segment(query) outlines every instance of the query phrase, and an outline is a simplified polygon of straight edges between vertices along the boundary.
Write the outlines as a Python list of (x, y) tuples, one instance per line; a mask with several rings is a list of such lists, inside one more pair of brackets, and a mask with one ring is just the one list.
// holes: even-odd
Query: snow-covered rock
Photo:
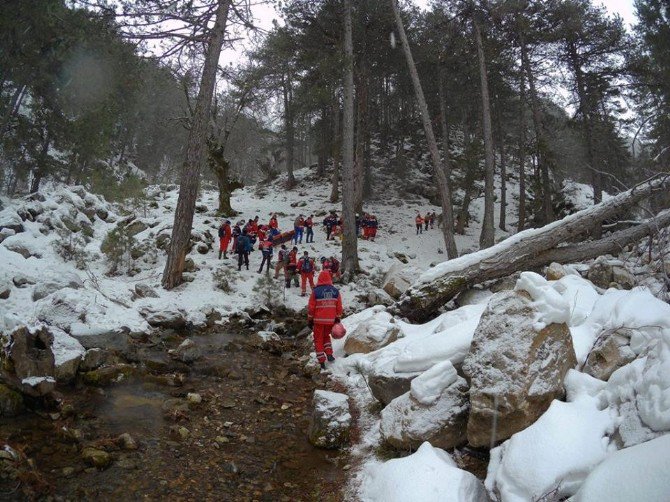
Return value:
[[(564, 321), (569, 315), (569, 307), (558, 292), (533, 282), (535, 278), (531, 277), (524, 281), (523, 273), (517, 287), (528, 288), (521, 291), (498, 293), (492, 297), (475, 332), (470, 351), (463, 364), (463, 371), (470, 380), (470, 400), (471, 408), (468, 424), (468, 442), (474, 446), (487, 446), (494, 442), (505, 439), (529, 426), (545, 412), (552, 400), (563, 395), (563, 379), (568, 370), (577, 364), (569, 329)], [(545, 282), (542, 277), (532, 274)]]
[(55, 276), (43, 282), (38, 283), (33, 289), (32, 298), (33, 301), (37, 301), (46, 297), (56, 291), (66, 288), (79, 289), (84, 287), (83, 281), (80, 278), (76, 273), (67, 273)]
[(77, 340), (61, 330), (54, 328), (50, 328), (54, 336), (52, 345), (52, 349), (54, 356), (56, 380), (60, 383), (70, 383), (76, 376), (80, 363), (85, 352), (84, 348)]
[(382, 311), (376, 313), (371, 317), (359, 323), (353, 331), (347, 334), (344, 347), (344, 351), (348, 354), (363, 353), (368, 353), (379, 349), (391, 343), (397, 339), (400, 331), (391, 314)]
[(587, 358), (583, 368), (584, 373), (588, 374), (603, 381), (607, 381), (614, 371), (633, 361), (637, 356), (630, 347), (630, 341), (633, 334), (632, 330), (624, 328), (613, 331), (606, 331), (598, 336), (597, 340)]
[(551, 494), (558, 500), (575, 493), (590, 471), (604, 459), (608, 452), (607, 434), (611, 431), (612, 421), (608, 410), (599, 410), (597, 398), (593, 396), (604, 383), (572, 370), (566, 380), (570, 402), (553, 401), (547, 411), (531, 426), (515, 434), (500, 446), (492, 450), (486, 481), (486, 486), (493, 497), (505, 502), (526, 502), (540, 499), (544, 496)]
[(447, 360), (435, 366), (412, 380), (411, 391), (395, 399), (382, 411), (381, 418), (380, 431), (383, 439), (394, 447), (405, 450), (416, 448), (426, 440), (436, 447), (449, 449), (464, 443), (466, 439), (466, 429), (469, 406), (467, 394), (468, 388), (466, 381), (458, 375), (451, 362)]
[(152, 327), (178, 330), (184, 328), (186, 325), (186, 313), (179, 309), (165, 309), (167, 310), (156, 311), (146, 310), (142, 312), (145, 316), (147, 323)]
[(159, 296), (155, 290), (148, 285), (143, 283), (139, 283), (135, 285), (134, 291), (139, 298), (158, 298)]
[(395, 361), (391, 360), (383, 364), (371, 365), (371, 367), (366, 373), (366, 377), (370, 390), (375, 398), (385, 406), (398, 397), (410, 391), (411, 381), (422, 372), (415, 372), (401, 373), (395, 372), (393, 368)]
[(4, 208), (0, 213), (0, 230), (7, 229), (14, 231), (16, 233), (20, 233), (24, 231), (23, 221), (17, 213), (15, 209), (9, 208)]
[(418, 269), (414, 267), (395, 262), (386, 274), (383, 282), (382, 289), (390, 296), (394, 299), (399, 299), (402, 295), (411, 285), (421, 272)]
[(309, 440), (313, 445), (321, 448), (334, 449), (344, 446), (349, 440), (349, 435), (352, 419), (349, 410), (348, 395), (322, 390), (315, 390), (313, 400), (313, 411), (310, 422), (308, 434)]
[(618, 451), (608, 457), (589, 474), (579, 490), (571, 500), (573, 502), (628, 502), (634, 500), (648, 502), (666, 502), (670, 497), (670, 433), (647, 442)]
[(88, 350), (87, 349), (84, 355), (80, 364), (80, 371), (90, 371), (96, 369), (105, 364), (110, 354), (105, 350), (101, 348), (92, 348)]
[(369, 466), (363, 474), (363, 485), (361, 491), (361, 501), (366, 502), (443, 502), (447, 501), (470, 502), (485, 502), (489, 500), (482, 484), (473, 474), (458, 468), (447, 452), (432, 446), (426, 441), (413, 455)]

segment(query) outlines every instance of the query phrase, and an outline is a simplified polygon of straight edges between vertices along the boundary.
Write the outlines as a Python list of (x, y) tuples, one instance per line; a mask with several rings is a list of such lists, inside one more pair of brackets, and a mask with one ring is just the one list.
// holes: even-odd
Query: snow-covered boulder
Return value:
[(371, 317), (359, 323), (354, 330), (347, 335), (344, 346), (345, 353), (349, 354), (373, 352), (395, 341), (398, 337), (400, 330), (389, 312), (381, 311), (376, 313)]
[(176, 349), (169, 351), (170, 356), (182, 362), (187, 363), (191, 363), (195, 361), (201, 357), (201, 352), (198, 346), (190, 338), (186, 338)]
[(19, 236), (15, 235), (5, 239), (2, 244), (6, 248), (11, 251), (19, 254), (26, 259), (31, 257), (42, 258), (42, 250), (37, 246), (35, 246), (32, 240), (25, 239), (23, 234)]
[(0, 280), (0, 299), (5, 300), (9, 298), (11, 293), (11, 284), (7, 282)]
[(517, 284), (517, 291), (498, 293), (492, 297), (474, 334), (471, 349), (463, 364), (463, 371), (470, 380), (470, 399), (471, 409), (468, 425), (468, 441), (472, 446), (482, 447), (509, 437), (529, 426), (543, 414), (554, 399), (563, 396), (563, 379), (568, 370), (577, 364), (570, 331), (565, 323), (570, 318), (570, 306), (540, 275), (524, 272)]
[(414, 454), (405, 457), (371, 465), (364, 472), (360, 498), (364, 502), (443, 502), (447, 501), (470, 502), (487, 502), (489, 499), (482, 484), (473, 474), (458, 468), (447, 452), (432, 446), (427, 442), (422, 444)]
[(380, 429), (383, 439), (395, 448), (406, 450), (416, 448), (426, 440), (436, 447), (449, 449), (465, 443), (468, 412), (467, 382), (459, 375), (449, 360), (437, 364), (411, 381), (411, 391), (395, 399), (382, 411)]
[(14, 209), (10, 208), (7, 208), (0, 211), (0, 230), (7, 229), (13, 230), (16, 233), (20, 233), (24, 231), (23, 221)]
[(84, 287), (83, 282), (77, 274), (72, 272), (67, 272), (52, 278), (46, 281), (38, 283), (33, 290), (32, 297), (33, 301), (37, 301), (46, 297), (54, 292), (66, 288), (79, 289)]
[(179, 309), (169, 309), (158, 311), (152, 311), (146, 309), (140, 312), (144, 315), (147, 322), (150, 326), (158, 328), (171, 329), (179, 330), (186, 326), (186, 313)]
[(572, 370), (566, 380), (569, 402), (553, 401), (547, 411), (531, 426), (516, 434), (492, 451), (485, 485), (493, 497), (504, 502), (526, 502), (540, 499), (544, 496), (553, 495), (552, 500), (560, 500), (575, 493), (591, 470), (605, 458), (608, 452), (607, 434), (611, 431), (612, 421), (608, 410), (600, 410), (595, 396), (605, 383)]
[(404, 265), (400, 263), (394, 263), (385, 276), (382, 287), (383, 290), (394, 299), (399, 299), (402, 295), (411, 285), (416, 279), (420, 275), (421, 271), (415, 267)]
[(599, 336), (596, 341), (584, 364), (583, 371), (587, 374), (604, 381), (608, 380), (614, 371), (633, 361), (637, 356), (630, 347), (630, 341), (633, 334), (631, 329), (621, 328), (614, 331), (606, 331)]
[(56, 380), (60, 383), (70, 383), (76, 376), (80, 363), (85, 352), (84, 348), (77, 340), (61, 330), (54, 328), (50, 328), (54, 336), (52, 347), (55, 363), (55, 374)]
[(313, 411), (310, 422), (308, 434), (310, 443), (320, 448), (335, 449), (343, 446), (348, 442), (352, 418), (349, 409), (348, 395), (322, 390), (315, 390), (313, 400)]
[(670, 497), (670, 433), (645, 443), (618, 451), (608, 457), (590, 473), (575, 496), (570, 500), (573, 502), (628, 502), (634, 500), (648, 502), (666, 502)]
[(395, 363), (394, 359), (381, 364), (371, 365), (366, 374), (367, 383), (374, 397), (385, 406), (398, 397), (410, 391), (411, 381), (422, 372), (409, 372), (401, 373), (394, 371), (393, 367)]
[(148, 285), (143, 283), (139, 283), (135, 285), (134, 291), (136, 295), (140, 298), (158, 298), (159, 296), (155, 290)]
[(588, 269), (587, 277), (592, 283), (601, 288), (606, 289), (612, 286), (616, 286), (628, 290), (632, 289), (636, 284), (636, 280), (634, 276), (621, 262), (608, 260), (604, 257), (599, 257)]

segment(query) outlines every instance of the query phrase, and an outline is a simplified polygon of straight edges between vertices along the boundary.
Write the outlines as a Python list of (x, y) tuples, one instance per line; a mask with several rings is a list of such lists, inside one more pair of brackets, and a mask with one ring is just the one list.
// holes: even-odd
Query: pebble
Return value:
[(185, 427), (181, 426), (178, 428), (178, 432), (180, 436), (182, 439), (186, 439), (189, 437), (190, 433), (190, 431)]
[(229, 443), (230, 441), (227, 437), (223, 436), (217, 436), (215, 439), (216, 443), (221, 444)]
[(187, 399), (189, 403), (194, 404), (200, 404), (202, 401), (202, 397), (200, 394), (196, 393), (188, 393), (187, 395)]

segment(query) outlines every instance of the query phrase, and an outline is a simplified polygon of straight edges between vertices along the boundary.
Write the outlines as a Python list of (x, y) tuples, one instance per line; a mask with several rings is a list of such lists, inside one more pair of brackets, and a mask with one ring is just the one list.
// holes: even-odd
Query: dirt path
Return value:
[[(63, 389), (63, 399), (75, 409), (70, 417), (28, 414), (15, 419), (0, 419), (0, 439), (33, 460), (34, 471), (23, 462), (22, 484), (17, 485), (16, 479), (0, 478), (0, 498), (19, 499), (33, 495), (39, 498), (105, 500), (226, 500), (290, 501), (303, 500), (342, 501), (341, 490), (345, 482), (346, 455), (312, 448), (306, 438), (313, 389), (327, 387), (322, 377), (307, 375), (300, 360), (305, 349), (291, 341), (260, 348), (260, 344), (238, 341), (228, 344), (224, 336), (210, 335), (199, 340), (206, 356), (188, 368), (170, 361), (164, 350), (140, 349), (147, 361), (137, 366), (152, 367), (152, 371), (104, 388), (85, 386)], [(87, 447), (94, 447), (109, 455), (111, 464), (103, 469), (92, 467), (83, 460), (82, 451)], [(140, 445), (136, 451), (116, 438), (126, 432)]]

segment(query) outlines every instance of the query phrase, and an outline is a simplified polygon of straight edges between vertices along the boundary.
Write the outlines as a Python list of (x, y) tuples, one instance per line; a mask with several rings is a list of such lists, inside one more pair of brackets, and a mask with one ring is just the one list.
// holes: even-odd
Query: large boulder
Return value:
[(73, 273), (64, 273), (59, 276), (52, 278), (44, 282), (37, 284), (33, 290), (32, 297), (33, 301), (38, 301), (57, 291), (68, 287), (74, 289), (78, 289), (83, 288), (84, 284), (77, 274)]
[(342, 447), (349, 441), (349, 436), (352, 418), (349, 409), (348, 395), (322, 390), (315, 390), (313, 400), (313, 411), (309, 426), (308, 437), (311, 444), (320, 448), (335, 449)]
[(34, 327), (20, 326), (9, 334), (9, 342), (6, 346), (0, 361), (0, 371), (6, 383), (23, 393), (35, 396), (48, 395), (55, 387), (55, 359), (52, 347), (54, 336), (48, 327), (42, 325)]
[(124, 326), (116, 328), (112, 328), (103, 326), (92, 326), (78, 322), (70, 324), (70, 332), (71, 336), (78, 340), (85, 349), (90, 349), (97, 348), (113, 350), (121, 352), (126, 352), (128, 348), (128, 341), (130, 329)]
[[(491, 298), (475, 332), (470, 351), (463, 364), (463, 371), (470, 380), (470, 402), (471, 408), (467, 429), (468, 441), (472, 446), (483, 447), (507, 438), (535, 422), (549, 406), (552, 400), (561, 397), (564, 393), (563, 381), (567, 371), (577, 363), (570, 332), (565, 322), (559, 323), (546, 321), (560, 318), (569, 319), (569, 306), (558, 294), (549, 301), (534, 303), (526, 291), (508, 291), (498, 293)], [(543, 306), (549, 310), (548, 319), (542, 311)]]
[(376, 399), (385, 406), (398, 397), (410, 391), (410, 387), (412, 380), (422, 373), (420, 372), (410, 372), (400, 373), (393, 370), (396, 361), (392, 360), (382, 365), (374, 366), (371, 369), (366, 375), (367, 382), (371, 392)]
[(400, 330), (389, 313), (384, 311), (379, 311), (369, 318), (359, 323), (347, 336), (345, 341), (344, 350), (347, 354), (364, 353), (368, 353), (379, 349), (397, 340)]
[(74, 338), (62, 331), (55, 328), (51, 328), (54, 335), (54, 340), (52, 346), (52, 350), (54, 354), (56, 380), (60, 383), (71, 383), (75, 378), (82, 359), (85, 353), (84, 347)]
[(425, 440), (434, 446), (445, 449), (451, 449), (466, 442), (466, 430), (468, 418), (468, 386), (466, 381), (458, 374), (449, 360), (437, 364), (411, 381), (411, 391), (395, 399), (382, 411), (380, 429), (383, 439), (393, 447), (404, 450), (418, 448)]
[(414, 267), (404, 265), (400, 263), (395, 263), (386, 274), (383, 284), (382, 289), (394, 299), (399, 299), (402, 295), (411, 285), (416, 279), (420, 273), (420, 271)]
[(159, 328), (179, 330), (184, 328), (187, 324), (185, 312), (178, 309), (157, 311), (153, 311), (146, 309), (140, 312), (145, 318), (148, 324), (153, 327)]
[(19, 233), (24, 232), (23, 221), (16, 211), (10, 208), (6, 208), (0, 212), (0, 230), (7, 229), (13, 230), (14, 232)]
[(188, 364), (193, 362), (199, 359), (202, 355), (199, 347), (190, 338), (186, 338), (176, 349), (169, 351), (169, 355), (173, 358)]
[(147, 224), (140, 220), (135, 220), (126, 225), (125, 232), (130, 236), (134, 236), (144, 231), (148, 228)]
[(631, 362), (636, 358), (635, 352), (631, 349), (630, 344), (631, 338), (633, 334), (633, 330), (625, 328), (620, 328), (613, 331), (608, 331), (601, 334), (597, 339), (592, 349), (587, 358), (583, 368), (583, 372), (601, 380), (606, 381), (609, 379), (613, 372)]
[(587, 277), (592, 283), (601, 288), (606, 289), (610, 287), (618, 287), (622, 289), (630, 290), (635, 286), (637, 281), (634, 276), (621, 262), (608, 260), (604, 257), (599, 257), (588, 269)]

